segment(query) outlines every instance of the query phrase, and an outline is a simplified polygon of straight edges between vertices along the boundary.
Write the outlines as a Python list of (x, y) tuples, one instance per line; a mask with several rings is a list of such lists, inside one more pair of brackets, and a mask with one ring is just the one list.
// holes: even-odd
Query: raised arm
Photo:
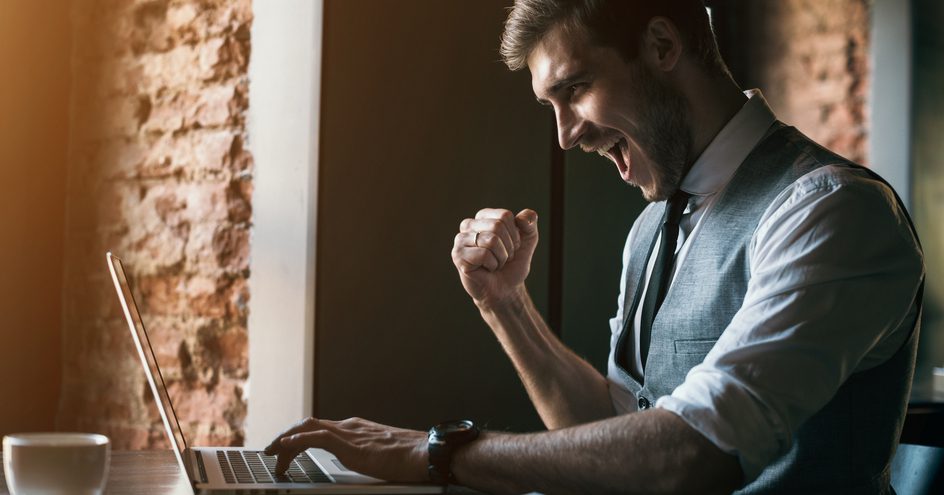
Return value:
[(538, 240), (537, 214), (528, 208), (515, 215), (507, 209), (482, 209), (474, 217), (463, 220), (451, 254), (464, 286), (511, 360), (540, 416), (549, 429), (561, 428), (612, 416), (614, 412), (605, 378), (588, 363), (569, 350), (552, 332), (541, 317), (525, 287), (525, 281)]

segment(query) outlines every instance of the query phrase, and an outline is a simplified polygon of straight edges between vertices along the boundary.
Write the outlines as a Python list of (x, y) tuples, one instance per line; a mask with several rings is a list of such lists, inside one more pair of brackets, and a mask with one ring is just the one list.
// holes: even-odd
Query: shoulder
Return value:
[(845, 164), (835, 164), (820, 167), (806, 173), (791, 183), (778, 194), (762, 216), (761, 225), (783, 215), (793, 212), (807, 212), (828, 207), (835, 208), (831, 217), (841, 214), (847, 215), (866, 216), (875, 214), (890, 215), (900, 218), (907, 226), (907, 214), (900, 206), (895, 193), (889, 185), (869, 171), (857, 166), (852, 166)]
[(791, 245), (795, 248), (811, 249), (826, 248), (836, 256), (847, 256), (851, 252), (878, 254), (882, 251), (893, 249), (897, 254), (921, 259), (920, 247), (910, 219), (891, 187), (875, 174), (863, 168), (846, 164), (838, 164), (819, 167), (802, 175), (780, 192), (761, 217), (753, 240), (755, 250), (763, 250), (767, 247)]

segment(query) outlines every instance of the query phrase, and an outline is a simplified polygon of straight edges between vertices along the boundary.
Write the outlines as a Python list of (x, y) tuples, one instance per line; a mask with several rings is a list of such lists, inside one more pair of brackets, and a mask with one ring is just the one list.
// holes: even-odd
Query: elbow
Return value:
[(666, 414), (677, 427), (676, 448), (671, 450), (663, 465), (663, 479), (667, 481), (666, 493), (688, 493), (727, 494), (735, 491), (742, 487), (744, 480), (744, 473), (737, 456), (724, 451), (675, 415), (667, 412)]

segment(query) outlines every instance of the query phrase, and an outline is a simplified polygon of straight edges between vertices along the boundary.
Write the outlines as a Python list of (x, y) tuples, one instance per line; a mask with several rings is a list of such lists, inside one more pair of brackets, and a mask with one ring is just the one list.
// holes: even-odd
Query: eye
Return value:
[(571, 85), (567, 87), (567, 95), (571, 98), (578, 96), (586, 89), (587, 83), (580, 82), (582, 83), (576, 83)]

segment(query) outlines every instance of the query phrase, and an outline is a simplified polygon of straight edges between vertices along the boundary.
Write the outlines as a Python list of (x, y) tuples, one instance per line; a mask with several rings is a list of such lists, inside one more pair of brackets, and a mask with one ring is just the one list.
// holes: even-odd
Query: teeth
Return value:
[(609, 150), (619, 142), (623, 139), (619, 136), (614, 136), (611, 140), (604, 143), (601, 146), (597, 147), (596, 152), (602, 156), (606, 157)]

